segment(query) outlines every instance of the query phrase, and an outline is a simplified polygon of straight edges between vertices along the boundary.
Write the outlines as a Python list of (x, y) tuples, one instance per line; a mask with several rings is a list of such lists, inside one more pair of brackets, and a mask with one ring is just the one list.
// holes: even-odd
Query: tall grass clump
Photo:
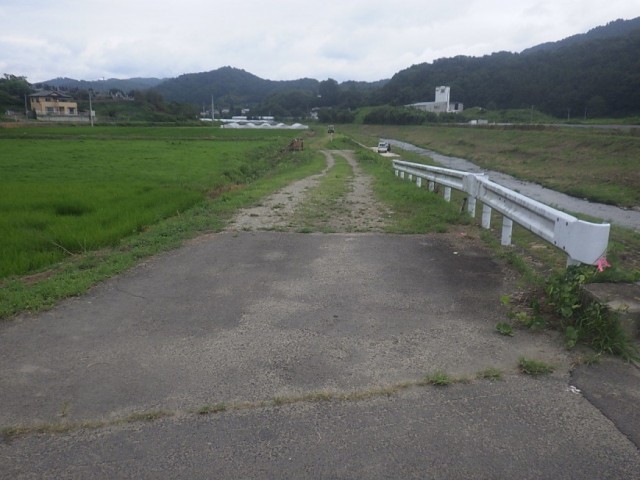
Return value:
[(583, 343), (589, 345), (599, 353), (609, 353), (621, 356), (626, 359), (639, 359), (638, 350), (634, 341), (625, 333), (615, 312), (611, 311), (607, 306), (587, 297), (582, 288), (584, 284), (592, 282), (598, 273), (594, 266), (570, 266), (563, 272), (554, 274), (547, 282), (545, 289), (547, 305), (555, 314), (559, 328), (565, 333), (567, 346), (572, 349), (577, 343)]

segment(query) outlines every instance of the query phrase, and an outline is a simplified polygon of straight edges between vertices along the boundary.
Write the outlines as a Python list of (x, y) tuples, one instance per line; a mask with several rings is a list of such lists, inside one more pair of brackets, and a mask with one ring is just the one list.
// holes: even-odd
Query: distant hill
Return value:
[(134, 90), (146, 90), (155, 87), (161, 83), (166, 79), (152, 78), (141, 78), (119, 79), (113, 78), (93, 81), (79, 80), (63, 77), (59, 77), (44, 82), (40, 82), (35, 84), (37, 88), (41, 87), (46, 89), (52, 87), (70, 89), (81, 89), (86, 90), (91, 89), (95, 91), (108, 91), (114, 89), (127, 93)]
[(575, 45), (593, 40), (599, 40), (629, 35), (640, 28), (640, 17), (630, 20), (619, 19), (608, 23), (604, 26), (600, 26), (592, 29), (586, 33), (573, 35), (562, 40), (554, 42), (548, 42), (523, 50), (521, 53), (525, 54), (556, 50), (565, 47)]
[(283, 91), (296, 90), (308, 92), (317, 92), (319, 83), (317, 80), (306, 78), (288, 81), (275, 81), (263, 79), (241, 69), (228, 66), (207, 72), (185, 74), (173, 79), (169, 79), (156, 86), (154, 90), (159, 93), (167, 100), (182, 103), (202, 104), (210, 102), (212, 94), (215, 99), (224, 99), (226, 103), (245, 104), (255, 104), (264, 100), (268, 95)]
[(528, 108), (532, 107), (558, 117), (581, 118), (585, 116), (620, 116), (640, 113), (640, 18), (632, 20), (619, 20), (581, 35), (577, 35), (561, 41), (528, 49), (520, 53), (500, 52), (481, 57), (458, 56), (412, 66), (397, 73), (377, 94), (377, 103), (403, 104), (433, 100), (435, 87), (439, 85), (450, 85), (452, 100), (464, 103), (465, 108), (477, 106), (493, 109)]

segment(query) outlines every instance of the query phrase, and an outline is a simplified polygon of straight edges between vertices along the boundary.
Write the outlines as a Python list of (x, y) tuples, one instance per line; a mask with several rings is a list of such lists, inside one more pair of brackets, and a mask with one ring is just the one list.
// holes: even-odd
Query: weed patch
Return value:
[(443, 372), (435, 372), (425, 376), (425, 383), (436, 386), (447, 386), (451, 384), (453, 380), (449, 375)]
[(489, 380), (503, 380), (503, 375), (502, 371), (496, 368), (488, 368), (478, 372), (477, 371), (476, 378), (480, 379)]
[(548, 374), (552, 373), (555, 369), (555, 367), (549, 364), (544, 363), (544, 362), (531, 359), (528, 359), (524, 357), (520, 357), (519, 361), (518, 366), (521, 372), (527, 375), (534, 376), (539, 376)]
[(558, 328), (565, 333), (567, 347), (572, 348), (578, 343), (585, 343), (593, 348), (599, 353), (611, 353), (622, 357), (628, 360), (638, 358), (638, 350), (636, 344), (626, 334), (622, 328), (616, 313), (611, 311), (607, 306), (586, 298), (581, 286), (591, 281), (598, 275), (596, 268), (591, 266), (571, 266), (564, 272), (552, 276), (547, 283), (545, 290), (547, 306), (555, 315), (553, 320)]
[(496, 331), (502, 335), (507, 336), (512, 336), (514, 335), (513, 328), (510, 324), (504, 322), (500, 322), (495, 327)]

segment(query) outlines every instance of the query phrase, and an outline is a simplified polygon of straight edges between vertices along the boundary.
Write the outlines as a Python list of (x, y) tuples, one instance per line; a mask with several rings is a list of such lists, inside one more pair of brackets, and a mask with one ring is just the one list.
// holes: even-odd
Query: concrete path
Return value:
[[(575, 386), (571, 367), (574, 360), (553, 332), (533, 333), (519, 329), (513, 338), (496, 334), (494, 324), (507, 318), (498, 297), (513, 290), (510, 272), (497, 263), (479, 242), (465, 235), (299, 234), (285, 232), (231, 231), (202, 237), (180, 249), (155, 258), (46, 313), (0, 324), (0, 452), (0, 478), (523, 478), (634, 478), (640, 470), (640, 453), (635, 438), (617, 425), (635, 421), (631, 413), (618, 419), (608, 417)], [(519, 374), (517, 362), (521, 355), (555, 365), (555, 373), (539, 379)], [(443, 372), (460, 381), (444, 388), (423, 383), (424, 375)], [(490, 368), (501, 372), (502, 380), (480, 379), (477, 374)], [(602, 382), (584, 376), (580, 381), (596, 393)]]

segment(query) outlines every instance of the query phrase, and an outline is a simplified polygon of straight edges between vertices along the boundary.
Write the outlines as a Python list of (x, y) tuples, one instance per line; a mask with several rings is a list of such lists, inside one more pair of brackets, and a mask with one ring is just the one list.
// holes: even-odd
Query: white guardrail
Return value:
[(583, 221), (502, 186), (492, 181), (484, 174), (477, 174), (397, 160), (392, 160), (396, 176), (403, 178), (408, 175), (409, 181), (416, 177), (417, 186), (422, 187), (422, 180), (429, 181), (429, 190), (434, 191), (436, 184), (444, 185), (444, 199), (450, 201), (452, 188), (467, 193), (467, 212), (475, 218), (476, 201), (483, 203), (482, 216), (482, 227), (486, 229), (490, 228), (492, 209), (496, 210), (503, 215), (501, 245), (510, 245), (514, 221), (563, 251), (568, 255), (567, 265), (584, 264), (596, 265), (606, 254), (610, 229), (610, 225), (606, 223), (599, 224)]

